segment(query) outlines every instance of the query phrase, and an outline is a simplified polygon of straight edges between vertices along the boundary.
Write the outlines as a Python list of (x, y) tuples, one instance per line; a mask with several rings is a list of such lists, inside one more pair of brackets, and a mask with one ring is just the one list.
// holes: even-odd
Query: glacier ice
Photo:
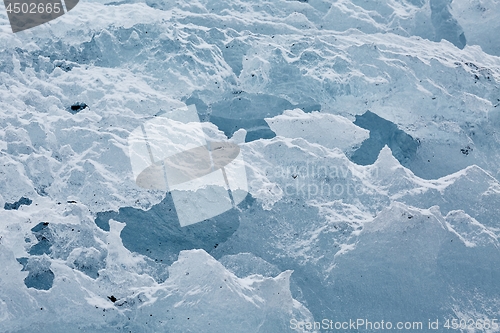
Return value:
[[(0, 332), (48, 332), (67, 332), (69, 327), (85, 332), (291, 332), (290, 319), (305, 322), (366, 318), (370, 320), (417, 321), (456, 319), (500, 319), (499, 261), (500, 143), (500, 58), (498, 38), (499, 4), (497, 0), (375, 0), (244, 1), (210, 0), (182, 1), (158, 0), (134, 1), (83, 0), (70, 13), (37, 28), (12, 35), (5, 12), (0, 12), (0, 208)], [(240, 147), (246, 169), (249, 193), (236, 207), (196, 224), (181, 227), (171, 194), (159, 189), (145, 190), (137, 186), (130, 161), (129, 138), (135, 128), (185, 105), (196, 105), (204, 135), (215, 141), (231, 140)], [(202, 202), (195, 209), (208, 209)]]

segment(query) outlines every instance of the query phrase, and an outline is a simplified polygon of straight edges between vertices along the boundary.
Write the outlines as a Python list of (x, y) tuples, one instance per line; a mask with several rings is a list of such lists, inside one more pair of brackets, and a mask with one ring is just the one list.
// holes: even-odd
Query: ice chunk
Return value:
[(277, 135), (290, 138), (300, 137), (312, 143), (317, 143), (328, 148), (338, 148), (344, 151), (349, 151), (358, 146), (369, 137), (369, 131), (355, 125), (347, 119), (341, 116), (317, 112), (305, 113), (301, 109), (286, 110), (283, 114), (272, 118), (264, 118), (270, 127)]

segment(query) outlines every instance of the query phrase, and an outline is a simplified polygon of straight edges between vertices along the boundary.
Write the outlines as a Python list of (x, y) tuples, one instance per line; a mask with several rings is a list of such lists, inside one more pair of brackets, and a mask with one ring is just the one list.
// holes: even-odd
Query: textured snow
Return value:
[[(500, 221), (500, 134), (500, 54), (497, 30), (500, 19), (499, 1), (491, 0), (284, 1), (158, 0), (113, 2), (102, 0), (80, 2), (71, 12), (42, 26), (13, 35), (4, 10), (0, 14), (0, 208), (0, 332), (48, 332), (67, 332), (69, 327), (84, 332), (291, 332), (290, 320), (310, 321), (357, 319), (405, 321), (500, 318)], [(129, 137), (137, 127), (172, 110), (195, 104), (206, 138), (239, 143), (246, 166), (249, 195), (234, 209), (197, 224), (181, 228), (170, 192), (138, 188), (130, 158)], [(210, 209), (201, 202), (195, 209), (202, 211)]]

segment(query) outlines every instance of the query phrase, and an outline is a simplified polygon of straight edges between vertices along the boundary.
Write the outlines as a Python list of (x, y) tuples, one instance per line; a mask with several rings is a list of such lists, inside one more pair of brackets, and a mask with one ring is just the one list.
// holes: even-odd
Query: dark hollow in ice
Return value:
[(21, 197), (19, 200), (13, 203), (5, 203), (4, 205), (4, 209), (7, 210), (18, 210), (20, 206), (25, 205), (31, 205), (32, 201), (31, 199), (25, 197)]
[(75, 114), (79, 112), (88, 107), (88, 105), (84, 103), (77, 102), (70, 106), (68, 111), (73, 114)]
[(110, 211), (96, 214), (95, 224), (105, 231), (110, 231), (109, 220), (111, 219), (127, 224), (121, 232), (122, 241), (125, 247), (131, 251), (145, 255), (158, 262), (169, 265), (176, 261), (180, 250), (203, 249), (209, 253), (227, 240), (239, 228), (239, 215), (237, 209), (232, 209), (217, 216), (192, 225), (181, 227), (177, 215), (171, 195), (168, 192), (164, 200), (147, 211), (131, 207), (120, 208), (118, 212)]
[(42, 257), (34, 257), (26, 258), (17, 258), (18, 262), (23, 265), (22, 271), (29, 271), (28, 276), (24, 279), (25, 285), (29, 288), (34, 288), (40, 290), (48, 290), (52, 287), (54, 278), (54, 273), (50, 269), (50, 262), (46, 259)]
[(398, 129), (397, 125), (379, 116), (372, 112), (368, 111), (361, 116), (357, 115), (354, 124), (370, 131), (370, 135), (354, 153), (349, 157), (353, 162), (360, 165), (369, 165), (375, 162), (382, 148), (386, 145), (390, 148), (394, 157), (404, 166), (408, 166), (408, 164), (416, 155), (419, 144), (417, 140), (403, 131)]

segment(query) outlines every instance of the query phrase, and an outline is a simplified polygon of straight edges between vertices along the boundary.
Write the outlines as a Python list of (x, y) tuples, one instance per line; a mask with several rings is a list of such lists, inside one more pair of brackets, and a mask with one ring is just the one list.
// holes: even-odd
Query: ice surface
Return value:
[(358, 146), (369, 137), (369, 131), (360, 128), (347, 119), (343, 117), (330, 114), (324, 114), (317, 112), (307, 115), (300, 108), (292, 111), (285, 111), (282, 115), (271, 118), (265, 118), (271, 129), (278, 135), (290, 138), (300, 137), (312, 143), (316, 143), (329, 148), (337, 148), (349, 152)]
[[(498, 38), (499, 1), (389, 0), (230, 1), (222, 0), (172, 1), (168, 0), (126, 1), (82, 1), (70, 13), (37, 28), (12, 35), (5, 12), (0, 12), (0, 208), (0, 332), (68, 332), (68, 327), (84, 332), (291, 332), (290, 320), (308, 322), (325, 318), (342, 321), (353, 319), (412, 321), (500, 318), (499, 209), (500, 196), (500, 57)], [(229, 141), (240, 146), (249, 194), (238, 197), (238, 206), (199, 223), (182, 227), (170, 191), (137, 187), (128, 139), (135, 129), (187, 105), (195, 105), (202, 124), (187, 125), (172, 148), (182, 151), (202, 133), (211, 141)], [(213, 201), (213, 192), (204, 191), (202, 200)], [(201, 214), (207, 206), (200, 203), (192, 211)]]
[(478, 0), (474, 1), (458, 0), (453, 0), (451, 7), (451, 13), (464, 30), (467, 37), (468, 43), (473, 44), (480, 45), (484, 52), (495, 55), (500, 55), (500, 47), (495, 38), (495, 32), (499, 27), (500, 2), (493, 0)]

